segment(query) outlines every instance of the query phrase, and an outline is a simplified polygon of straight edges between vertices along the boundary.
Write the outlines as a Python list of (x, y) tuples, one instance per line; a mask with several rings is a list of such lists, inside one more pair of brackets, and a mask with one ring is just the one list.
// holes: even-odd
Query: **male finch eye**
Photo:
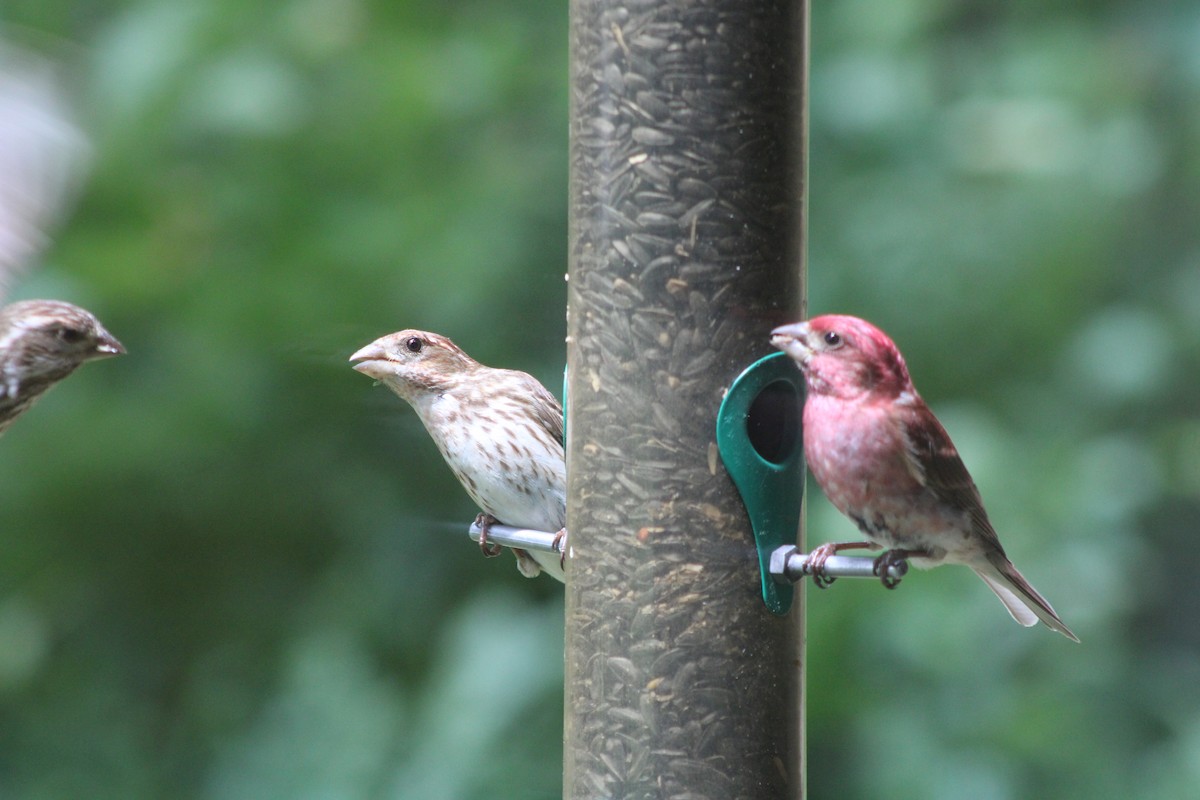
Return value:
[(831, 346), (838, 346), (841, 342), (841, 338), (839, 334), (833, 331), (829, 331), (824, 334), (824, 341)]

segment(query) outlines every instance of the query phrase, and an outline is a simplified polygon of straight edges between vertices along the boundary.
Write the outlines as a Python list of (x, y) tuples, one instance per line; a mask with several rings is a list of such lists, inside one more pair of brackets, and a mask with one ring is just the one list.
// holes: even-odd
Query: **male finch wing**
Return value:
[(944, 427), (923, 401), (917, 399), (915, 406), (897, 408), (906, 443), (906, 462), (913, 476), (937, 496), (943, 504), (969, 512), (976, 532), (986, 544), (1003, 552), (998, 537), (989, 521), (978, 489)]

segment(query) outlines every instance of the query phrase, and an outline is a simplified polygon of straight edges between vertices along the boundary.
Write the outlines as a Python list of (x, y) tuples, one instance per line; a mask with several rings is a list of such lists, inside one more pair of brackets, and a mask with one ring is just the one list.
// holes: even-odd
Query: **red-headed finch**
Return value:
[(876, 574), (886, 575), (886, 565), (907, 558), (917, 568), (947, 563), (967, 565), (987, 584), (1018, 623), (1030, 627), (1039, 621), (1074, 641), (1079, 640), (1008, 559), (982, 504), (981, 496), (944, 428), (915, 390), (903, 357), (891, 339), (872, 324), (852, 316), (826, 315), (773, 330), (770, 342), (794, 359), (806, 378), (807, 394), (803, 412), (803, 441), (808, 467), (832, 504), (856, 524), (870, 542), (832, 543), (818, 547), (812, 554), (818, 565), (838, 550), (859, 547), (888, 549), (876, 562)]
[[(482, 526), (496, 522), (511, 526), (551, 532), (562, 531), (566, 520), (563, 410), (556, 398), (531, 376), (523, 372), (491, 368), (478, 363), (445, 336), (418, 330), (405, 330), (379, 338), (350, 356), (354, 369), (380, 381), (412, 406), (458, 480), (483, 513)], [(565, 578), (560, 554), (514, 550), (521, 573), (532, 578), (543, 570), (561, 582)]]

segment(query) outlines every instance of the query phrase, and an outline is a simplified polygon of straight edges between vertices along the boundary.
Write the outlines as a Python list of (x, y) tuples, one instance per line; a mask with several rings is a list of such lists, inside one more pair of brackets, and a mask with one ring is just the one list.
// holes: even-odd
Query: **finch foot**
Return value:
[(873, 570), (874, 574), (880, 578), (884, 588), (893, 589), (902, 581), (900, 577), (893, 577), (889, 574), (892, 568), (905, 565), (908, 558), (915, 556), (928, 556), (924, 551), (916, 550), (891, 549), (885, 552), (875, 559)]
[(807, 570), (812, 577), (814, 585), (821, 589), (825, 589), (836, 580), (825, 573), (825, 563), (827, 559), (842, 550), (853, 549), (879, 549), (880, 545), (870, 542), (844, 542), (840, 543), (828, 543), (818, 546), (809, 554)]
[(488, 541), (488, 535), (489, 529), (493, 524), (497, 524), (499, 520), (487, 513), (482, 512), (476, 517), (475, 524), (480, 530), (479, 545), (484, 556), (490, 558), (500, 555), (503, 550), (502, 546)]
[(837, 552), (836, 546), (830, 542), (816, 548), (809, 555), (808, 567), (815, 586), (821, 589), (825, 589), (834, 582), (835, 578), (827, 576), (824, 571), (826, 560)]
[(565, 569), (565, 563), (567, 548), (567, 529), (564, 527), (555, 533), (552, 543), (552, 549), (560, 554), (560, 566)]

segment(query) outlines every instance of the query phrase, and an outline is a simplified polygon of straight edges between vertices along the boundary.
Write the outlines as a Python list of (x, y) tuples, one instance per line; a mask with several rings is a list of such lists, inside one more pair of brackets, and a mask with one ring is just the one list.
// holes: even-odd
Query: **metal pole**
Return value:
[(713, 429), (723, 392), (744, 367), (770, 352), (767, 336), (774, 324), (803, 317), (805, 210), (807, 3), (803, 0), (572, 0), (571, 214), (569, 295), (568, 526), (570, 533), (566, 620), (565, 798), (799, 798), (804, 795), (802, 602), (784, 618), (764, 607), (753, 539), (742, 502), (718, 458)]

